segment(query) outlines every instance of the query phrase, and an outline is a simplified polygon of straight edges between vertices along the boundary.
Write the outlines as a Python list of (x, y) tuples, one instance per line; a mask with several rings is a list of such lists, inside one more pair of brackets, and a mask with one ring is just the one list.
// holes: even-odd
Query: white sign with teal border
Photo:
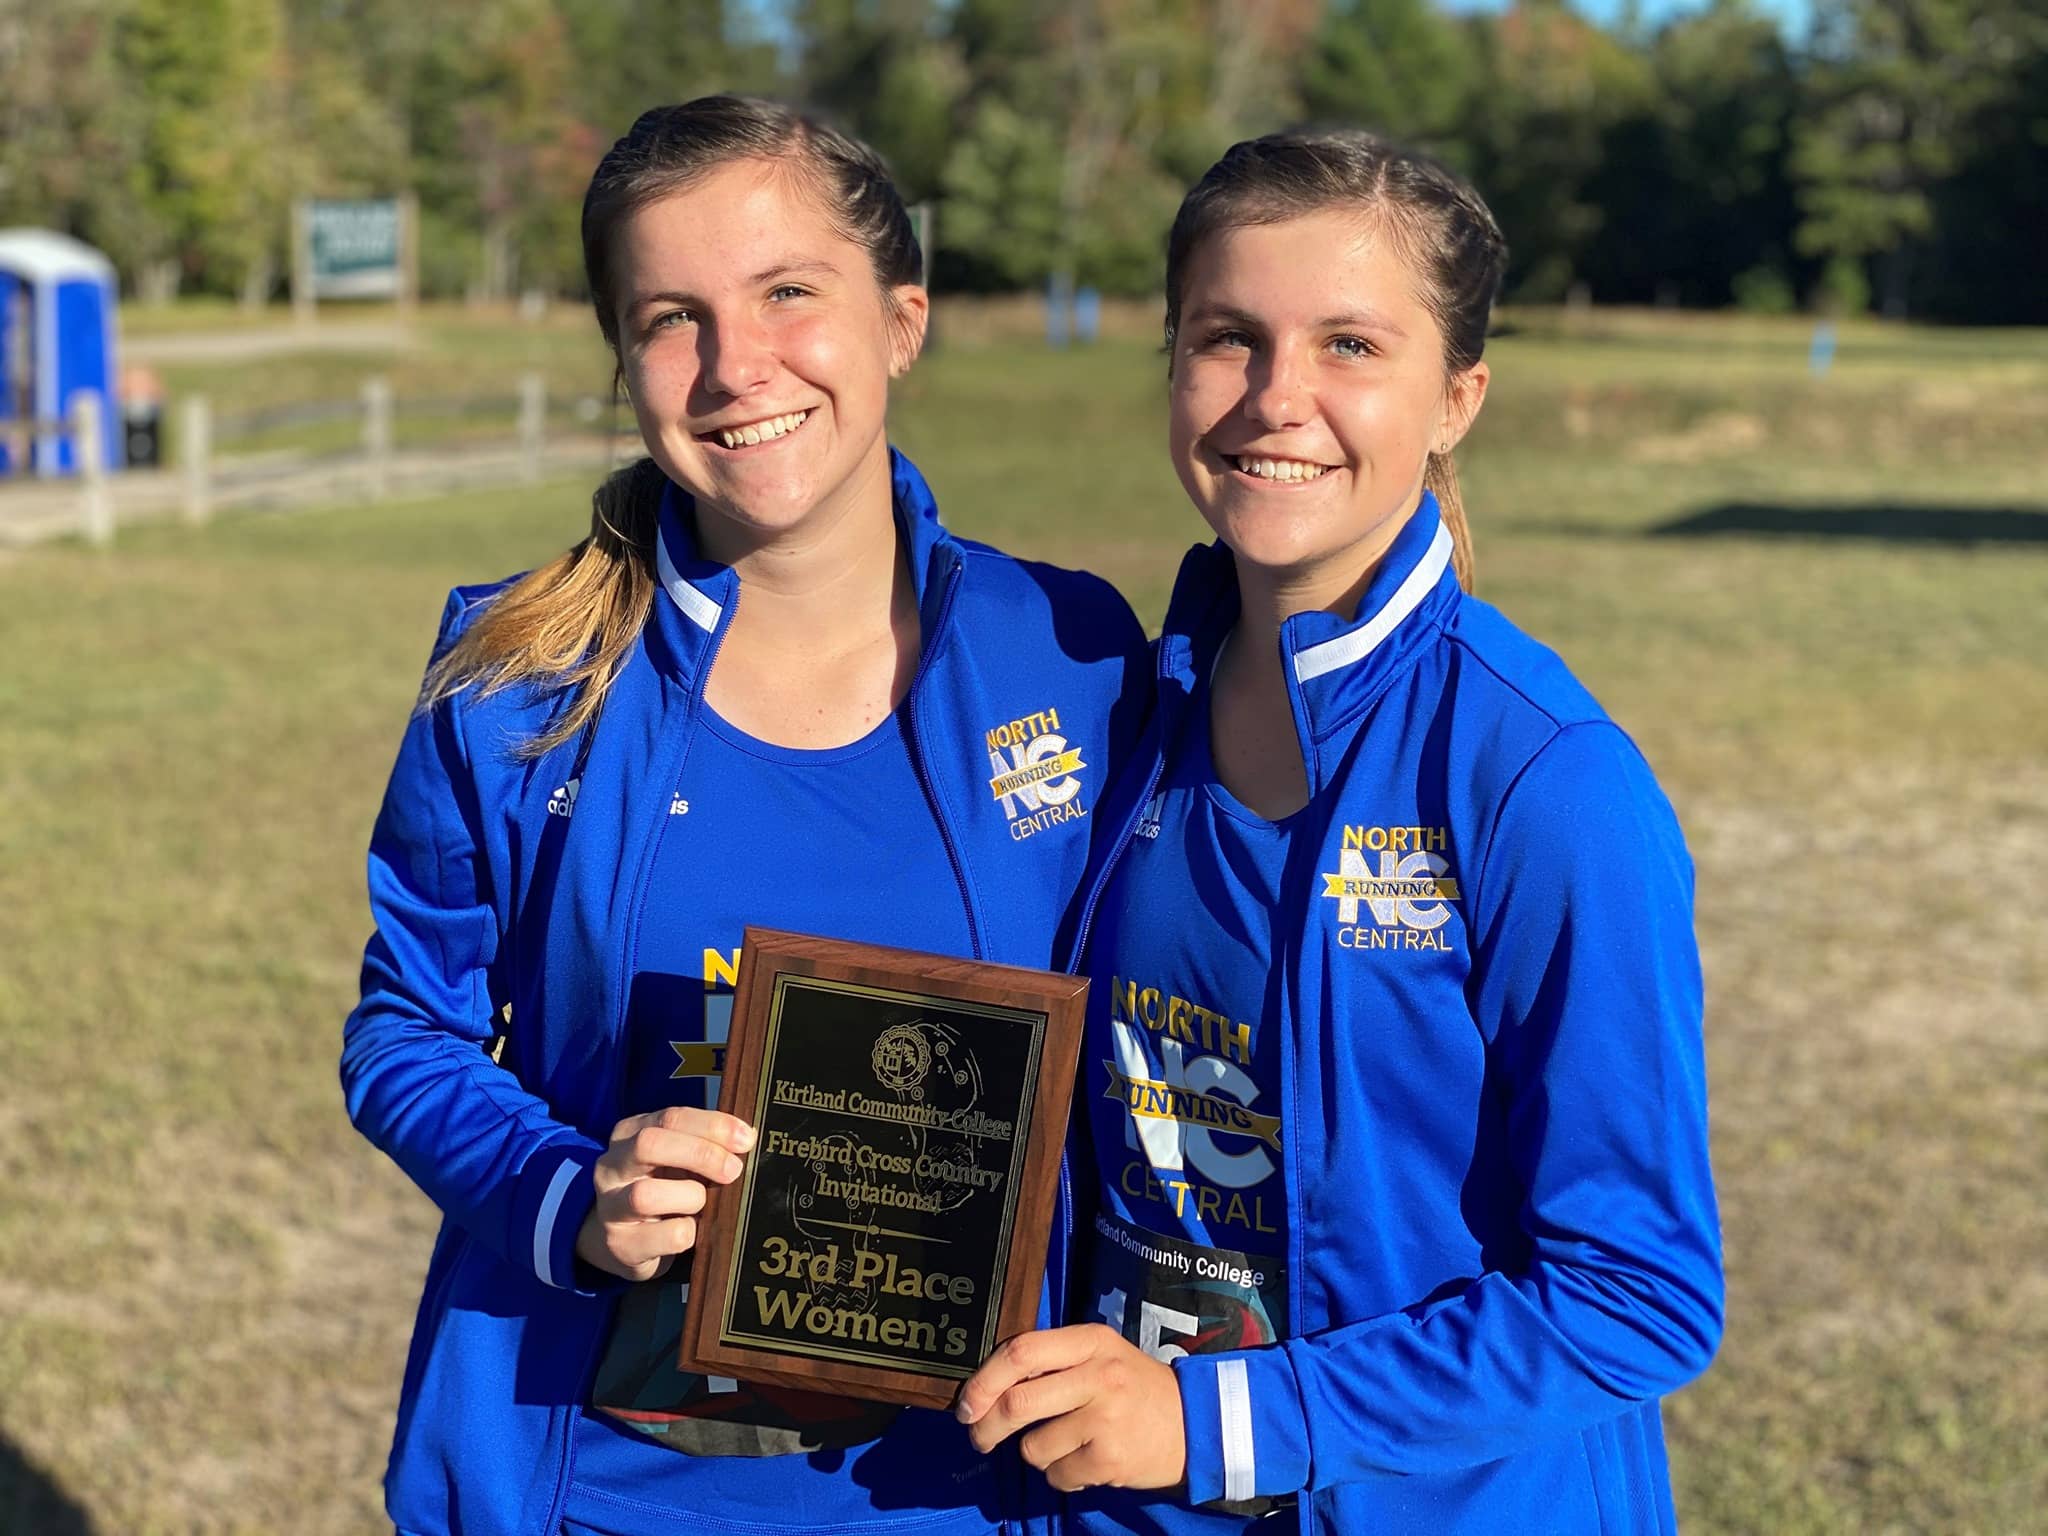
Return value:
[(380, 299), (400, 297), (402, 289), (402, 247), (400, 202), (396, 199), (315, 201), (306, 204), (308, 251), (312, 296), (321, 299)]

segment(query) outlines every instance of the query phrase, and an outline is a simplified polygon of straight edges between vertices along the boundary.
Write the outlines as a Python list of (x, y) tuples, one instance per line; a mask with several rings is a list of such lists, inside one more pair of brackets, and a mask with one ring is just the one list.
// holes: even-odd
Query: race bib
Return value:
[[(1284, 1265), (1279, 1258), (1193, 1244), (1146, 1230), (1104, 1211), (1096, 1215), (1090, 1294), (1096, 1317), (1153, 1358), (1165, 1363), (1181, 1357), (1278, 1343), (1285, 1333), (1286, 1293)], [(1198, 1507), (1254, 1519), (1295, 1506), (1293, 1494), (1239, 1501), (1214, 1501)]]
[(1274, 1344), (1285, 1334), (1285, 1267), (1279, 1258), (1193, 1244), (1141, 1228), (1106, 1212), (1097, 1213), (1090, 1299), (1096, 1317), (1155, 1359), (1166, 1363), (1182, 1356)]

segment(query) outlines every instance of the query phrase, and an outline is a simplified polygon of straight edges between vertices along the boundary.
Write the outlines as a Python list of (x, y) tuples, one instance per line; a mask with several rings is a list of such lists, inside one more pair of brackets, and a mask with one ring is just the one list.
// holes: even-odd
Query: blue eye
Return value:
[(1250, 348), (1252, 339), (1242, 330), (1226, 328), (1211, 333), (1207, 339), (1207, 345), (1218, 347), (1234, 348), (1239, 347)]
[(650, 333), (671, 328), (671, 321), (678, 324), (690, 322), (694, 317), (689, 311), (680, 309), (662, 312), (649, 322), (648, 329)]
[(1346, 335), (1333, 338), (1329, 345), (1339, 356), (1354, 359), (1360, 359), (1376, 355), (1376, 350), (1370, 343), (1359, 337)]
[(786, 296), (804, 297), (810, 291), (796, 284), (783, 284), (771, 290), (770, 297), (774, 299), (780, 299)]

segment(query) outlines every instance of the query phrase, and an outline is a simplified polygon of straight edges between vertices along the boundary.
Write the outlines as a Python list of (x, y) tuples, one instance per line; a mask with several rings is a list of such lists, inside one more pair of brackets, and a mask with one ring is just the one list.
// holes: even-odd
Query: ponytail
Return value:
[(467, 690), (484, 697), (521, 685), (571, 693), (569, 705), (543, 733), (513, 748), (518, 758), (535, 759), (577, 736), (599, 716), (606, 695), (650, 613), (657, 583), (654, 567), (659, 511), (667, 480), (659, 467), (646, 458), (612, 474), (594, 493), (590, 535), (573, 548), (525, 576), (491, 600), (479, 618), (427, 671), (417, 708), (422, 712)]
[(1450, 534), (1452, 541), (1452, 562), (1460, 585), (1468, 594), (1474, 587), (1474, 561), (1471, 537), (1463, 506), (1455, 464), (1450, 454), (1431, 452), (1427, 458), (1423, 485), (1436, 499), (1443, 524)]

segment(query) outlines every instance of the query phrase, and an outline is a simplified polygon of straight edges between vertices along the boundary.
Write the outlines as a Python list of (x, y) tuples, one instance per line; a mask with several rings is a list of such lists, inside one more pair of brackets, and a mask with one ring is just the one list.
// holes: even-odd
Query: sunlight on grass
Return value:
[[(1464, 456), (1482, 594), (1564, 655), (1644, 746), (1682, 813), (1699, 867), (1716, 1143), (1731, 1283), (1730, 1335), (1715, 1369), (1668, 1407), (1679, 1506), (1689, 1532), (2017, 1531), (2048, 1498), (2039, 1426), (2048, 1419), (2048, 1243), (2039, 1116), (2048, 1088), (2038, 916), (2048, 899), (2048, 500), (2039, 487), (2048, 417), (2048, 337), (1854, 328), (1829, 379), (1809, 379), (1799, 326), (1620, 316), (1587, 330), (1534, 314), (1494, 347), (1495, 395)], [(432, 1211), (344, 1122), (334, 1064), (365, 927), (361, 850), (446, 587), (530, 566), (583, 532), (589, 486), (556, 486), (132, 531), (105, 556), (65, 544), (0, 559), (0, 1051), (0, 1432), (107, 1531), (377, 1529), (381, 1469)], [(1181, 550), (1200, 532), (1164, 459), (1164, 374), (1156, 347), (1126, 340), (1086, 353), (942, 346), (898, 388), (895, 436), (928, 470), (949, 523), (972, 537), (1109, 574), (1155, 627)], [(583, 318), (565, 310), (536, 330), (439, 314), (395, 357), (288, 359), (256, 371), (182, 364), (165, 372), (236, 405), (347, 389), (385, 367), (418, 392), (498, 389), (519, 367), (542, 366), (553, 389), (603, 391), (610, 371)], [(1998, 543), (1944, 542), (1940, 518), (1978, 508), (2011, 512)], [(1857, 508), (1896, 507), (1891, 537), (1857, 536)], [(1735, 506), (1748, 532), (1699, 532), (1701, 514)]]

